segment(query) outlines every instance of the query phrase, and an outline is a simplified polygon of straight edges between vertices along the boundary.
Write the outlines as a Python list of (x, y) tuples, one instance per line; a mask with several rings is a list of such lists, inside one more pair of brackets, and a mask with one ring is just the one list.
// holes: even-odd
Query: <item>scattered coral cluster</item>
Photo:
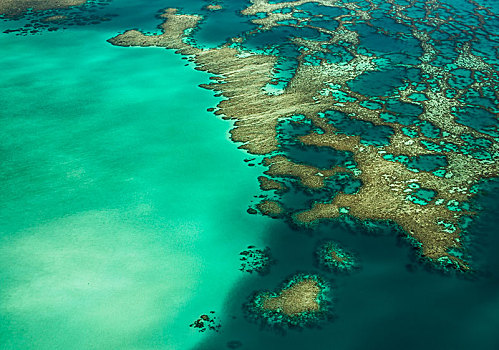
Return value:
[(210, 313), (208, 314), (203, 314), (196, 320), (190, 325), (190, 327), (196, 329), (200, 332), (205, 332), (206, 330), (210, 330), (218, 332), (221, 326), (221, 325), (216, 316), (214, 316), (215, 311), (210, 311)]
[(240, 257), (241, 264), (240, 271), (247, 272), (251, 273), (256, 272), (259, 274), (265, 274), (268, 272), (273, 261), (271, 257), (270, 248), (266, 247), (265, 249), (259, 249), (254, 246), (250, 245), (244, 250), (239, 253)]
[(0, 18), (3, 17), (6, 21), (22, 18), (25, 24), (21, 27), (3, 30), (7, 34), (11, 33), (13, 34), (23, 36), (43, 33), (46, 31), (53, 32), (73, 26), (81, 26), (98, 24), (104, 22), (109, 21), (116, 15), (112, 14), (99, 14), (98, 12), (106, 7), (111, 0), (75, 0), (53, 1), (49, 0), (43, 1), (6, 1), (0, 0)]
[(9, 17), (14, 17), (22, 15), (25, 12), (30, 9), (37, 11), (41, 11), (53, 9), (58, 8), (65, 8), (84, 4), (87, 0), (45, 0), (41, 1), (25, 0), (0, 0), (0, 14)]

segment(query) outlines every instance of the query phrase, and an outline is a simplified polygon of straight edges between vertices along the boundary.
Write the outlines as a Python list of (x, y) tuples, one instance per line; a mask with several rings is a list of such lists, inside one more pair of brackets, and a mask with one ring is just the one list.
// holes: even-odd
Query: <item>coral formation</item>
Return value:
[(329, 310), (329, 286), (319, 277), (315, 275), (300, 275), (293, 276), (278, 292), (261, 292), (256, 294), (251, 302), (251, 307), (256, 315), (258, 315), (271, 325), (284, 326), (304, 326), (308, 324), (314, 323), (321, 319), (325, 318)]
[[(490, 42), (493, 35), (486, 19), (498, 18), (490, 10), (474, 4), (468, 15), (472, 24), (452, 20), (452, 5), (437, 0), (421, 4), (400, 4), (392, 0), (381, 3), (373, 0), (361, 4), (336, 0), (302, 0), (276, 3), (265, 0), (255, 0), (243, 12), (258, 27), (228, 41), (218, 48), (200, 49), (188, 35), (201, 21), (201, 16), (181, 14), (173, 8), (164, 12), (163, 34), (146, 35), (133, 29), (108, 40), (116, 46), (159, 46), (176, 50), (196, 63), (198, 69), (213, 73), (212, 82), (202, 86), (226, 97), (218, 104), (215, 114), (235, 122), (230, 137), (249, 153), (266, 156), (263, 163), (268, 169), (265, 173), (271, 179), (260, 181), (262, 189), (281, 189), (275, 179), (286, 178), (295, 181), (311, 193), (318, 193), (327, 186), (327, 179), (338, 173), (346, 173), (362, 184), (357, 192), (337, 191), (326, 200), (319, 198), (309, 206), (291, 214), (296, 223), (309, 225), (321, 220), (347, 215), (363, 220), (388, 220), (394, 222), (417, 242), (423, 256), (435, 262), (449, 261), (455, 269), (468, 270), (470, 265), (456, 252), (462, 249), (461, 218), (475, 214), (467, 204), (475, 194), (474, 187), (484, 179), (498, 176), (499, 128), (496, 118), (499, 102), (495, 87), (499, 82), (497, 60), (474, 49), (473, 42), (479, 36), (483, 42)], [(296, 160), (281, 148), (278, 123), (300, 114), (313, 127), (308, 133), (295, 136), (300, 146), (342, 152), (349, 155), (348, 161), (324, 169)], [(274, 215), (283, 213), (273, 198), (258, 205), (262, 212)], [(274, 31), (288, 34), (277, 43), (265, 35)], [(455, 40), (453, 45), (449, 46), (449, 31)], [(480, 115), (480, 123), (472, 114)], [(418, 186), (423, 190), (415, 190), (410, 186)], [(432, 198), (423, 198), (430, 192)]]
[(322, 266), (326, 269), (332, 271), (350, 271), (358, 266), (357, 259), (352, 253), (348, 252), (337, 243), (332, 241), (328, 241), (320, 245), (316, 252), (318, 260), (320, 266)]
[(256, 272), (261, 275), (265, 274), (269, 272), (270, 266), (274, 261), (272, 260), (271, 255), (270, 248), (259, 249), (254, 246), (250, 245), (244, 250), (239, 253), (240, 257), (241, 264), (240, 271), (247, 272), (251, 273)]
[(30, 0), (0, 0), (0, 15), (2, 14), (8, 17), (13, 17), (21, 15), (29, 9), (36, 11), (40, 11), (58, 8), (63, 8), (73, 6), (77, 6), (83, 4), (88, 0), (44, 0), (40, 1)]

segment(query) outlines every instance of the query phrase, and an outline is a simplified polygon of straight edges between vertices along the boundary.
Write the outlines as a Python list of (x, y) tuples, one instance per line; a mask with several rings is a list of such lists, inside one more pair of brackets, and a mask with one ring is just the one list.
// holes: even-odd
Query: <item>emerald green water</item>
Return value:
[(247, 205), (258, 190), (257, 177), (261, 169), (247, 167), (243, 160), (246, 156), (228, 140), (229, 122), (218, 119), (205, 110), (218, 102), (212, 93), (196, 86), (208, 82), (208, 75), (186, 67), (181, 57), (163, 49), (135, 49), (113, 47), (105, 41), (117, 31), (90, 27), (27, 37), (0, 35), (0, 71), (0, 148), (0, 339), (1, 349), (188, 349), (208, 336), (188, 327), (200, 314), (215, 310), (220, 316), (226, 296), (236, 282), (244, 277), (239, 270), (239, 252), (249, 244), (262, 245), (268, 220), (246, 214)]

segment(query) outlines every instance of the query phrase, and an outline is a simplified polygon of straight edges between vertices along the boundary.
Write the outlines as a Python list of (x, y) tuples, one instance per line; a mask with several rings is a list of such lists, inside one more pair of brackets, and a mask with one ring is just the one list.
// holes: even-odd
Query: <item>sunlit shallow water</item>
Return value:
[(105, 41), (116, 33), (116, 28), (88, 27), (28, 37), (1, 36), (0, 129), (2, 144), (0, 172), (2, 199), (0, 214), (0, 322), (0, 337), (3, 349), (187, 349), (202, 339), (203, 335), (188, 327), (200, 314), (215, 310), (223, 322), (224, 296), (243, 275), (239, 270), (238, 252), (250, 244), (263, 245), (267, 220), (246, 214), (247, 205), (258, 191), (256, 177), (260, 170), (248, 167), (243, 161), (246, 156), (228, 140), (229, 122), (218, 119), (205, 110), (218, 102), (212, 93), (197, 86), (208, 81), (208, 75), (186, 66), (180, 56), (162, 49), (130, 49), (114, 47)]

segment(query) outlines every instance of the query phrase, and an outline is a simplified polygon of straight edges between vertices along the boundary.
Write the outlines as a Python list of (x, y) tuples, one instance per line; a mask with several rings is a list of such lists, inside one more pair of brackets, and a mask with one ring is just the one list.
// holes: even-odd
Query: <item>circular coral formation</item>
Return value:
[(328, 241), (320, 246), (317, 251), (318, 260), (321, 266), (328, 270), (335, 271), (350, 271), (358, 267), (357, 258), (351, 253), (347, 251), (343, 248), (337, 243), (332, 241)]
[(267, 323), (273, 326), (281, 326), (300, 327), (315, 323), (320, 320), (325, 318), (329, 309), (329, 299), (328, 295), (330, 290), (329, 285), (317, 275), (306, 275), (300, 274), (294, 276), (288, 280), (278, 292), (260, 292), (255, 295), (251, 302), (250, 308), (253, 314), (257, 315)]

